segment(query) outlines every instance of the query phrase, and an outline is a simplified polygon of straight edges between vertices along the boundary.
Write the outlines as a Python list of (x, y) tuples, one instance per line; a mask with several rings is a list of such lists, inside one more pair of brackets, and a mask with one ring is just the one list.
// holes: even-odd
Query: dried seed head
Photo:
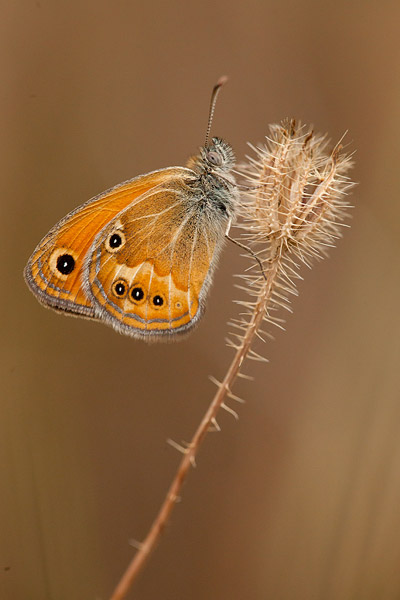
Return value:
[(238, 287), (252, 297), (237, 302), (244, 310), (237, 321), (230, 324), (233, 328), (230, 338), (235, 347), (244, 349), (251, 331), (260, 332), (261, 321), (282, 329), (285, 321), (281, 318), (281, 308), (291, 312), (290, 297), (297, 294), (296, 280), (300, 278), (300, 261), (310, 266), (311, 258), (322, 258), (341, 235), (341, 229), (349, 207), (346, 195), (353, 184), (346, 174), (352, 165), (351, 157), (341, 152), (342, 148), (340, 142), (329, 152), (326, 136), (316, 135), (310, 128), (298, 125), (293, 120), (270, 126), (270, 134), (265, 145), (258, 148), (251, 146), (256, 156), (248, 158), (248, 162), (240, 167), (239, 173), (244, 179), (246, 189), (241, 198), (239, 227), (243, 230), (242, 238), (263, 264), (264, 274), (260, 273), (259, 266), (249, 254), (252, 264), (246, 274), (239, 275), (244, 285)]
[(340, 142), (331, 152), (327, 151), (328, 142), (325, 136), (317, 135), (309, 128), (299, 125), (293, 120), (270, 126), (270, 135), (263, 147), (252, 147), (257, 157), (248, 157), (248, 162), (242, 166), (240, 172), (245, 179), (248, 190), (243, 196), (240, 213), (243, 221), (244, 237), (251, 242), (263, 245), (259, 249), (264, 261), (270, 262), (279, 254), (283, 258), (293, 254), (309, 265), (310, 258), (325, 255), (328, 246), (333, 246), (340, 233), (349, 205), (345, 196), (353, 184), (346, 175), (352, 164), (351, 157), (342, 153)]

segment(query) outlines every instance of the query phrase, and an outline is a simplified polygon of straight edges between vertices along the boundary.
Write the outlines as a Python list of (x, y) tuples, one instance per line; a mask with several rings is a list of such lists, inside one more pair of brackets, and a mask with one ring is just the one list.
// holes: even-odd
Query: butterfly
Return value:
[(160, 169), (119, 184), (93, 198), (71, 212), (57, 223), (36, 247), (25, 268), (24, 275), (29, 288), (41, 303), (58, 311), (101, 321), (123, 334), (147, 340), (166, 339), (188, 332), (196, 325), (204, 312), (207, 295), (220, 252), (236, 214), (239, 195), (232, 169), (235, 163), (233, 148), (217, 136), (208, 141), (217, 95), (226, 78), (221, 78), (213, 89), (205, 144), (197, 155), (189, 159), (186, 167), (172, 167)]

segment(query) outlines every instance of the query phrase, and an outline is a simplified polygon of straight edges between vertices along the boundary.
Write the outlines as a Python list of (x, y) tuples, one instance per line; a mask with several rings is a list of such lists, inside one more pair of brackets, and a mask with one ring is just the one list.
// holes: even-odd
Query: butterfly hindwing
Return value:
[(196, 197), (179, 177), (160, 187), (144, 193), (116, 216), (98, 235), (90, 252), (84, 272), (85, 290), (94, 307), (95, 314), (123, 333), (140, 337), (182, 333), (196, 324), (203, 311), (204, 301), (218, 252), (224, 238), (225, 218), (217, 219), (211, 228)]

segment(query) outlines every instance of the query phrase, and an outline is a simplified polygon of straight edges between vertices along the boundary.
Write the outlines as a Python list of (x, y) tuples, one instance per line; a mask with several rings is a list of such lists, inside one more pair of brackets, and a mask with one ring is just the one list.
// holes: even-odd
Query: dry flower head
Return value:
[[(257, 265), (252, 263), (249, 273), (239, 276), (245, 280), (245, 286), (238, 286), (260, 299), (266, 291), (268, 297), (264, 297), (265, 319), (280, 327), (283, 321), (270, 314), (282, 307), (289, 310), (289, 295), (296, 294), (295, 280), (300, 278), (299, 269), (301, 262), (309, 266), (313, 258), (323, 258), (341, 235), (341, 231), (350, 206), (347, 199), (347, 194), (353, 185), (347, 174), (352, 165), (352, 157), (344, 153), (340, 141), (330, 152), (327, 137), (315, 133), (311, 129), (292, 120), (270, 126), (270, 133), (264, 145), (256, 147), (250, 145), (255, 154), (242, 165), (239, 172), (244, 180), (246, 190), (243, 194), (240, 209), (242, 238), (254, 251), (262, 262), (267, 281), (257, 273)], [(234, 327), (244, 330), (249, 324), (248, 315), (253, 312), (256, 302), (239, 302), (251, 311), (237, 321), (233, 321)], [(238, 343), (230, 343), (237, 349)]]

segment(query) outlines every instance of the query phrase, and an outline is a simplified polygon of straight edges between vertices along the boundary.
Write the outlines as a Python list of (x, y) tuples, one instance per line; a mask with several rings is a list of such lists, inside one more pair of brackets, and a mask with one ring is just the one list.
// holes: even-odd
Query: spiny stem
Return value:
[(206, 412), (184, 454), (169, 488), (164, 501), (145, 538), (116, 587), (109, 600), (121, 600), (125, 598), (136, 578), (144, 566), (160, 537), (169, 519), (176, 502), (179, 498), (182, 487), (202, 443), (226, 397), (230, 394), (231, 388), (249, 351), (254, 338), (260, 327), (269, 304), (271, 296), (280, 268), (280, 257), (278, 252), (266, 270), (266, 279), (261, 286), (252, 315), (242, 339), (242, 342), (235, 354), (227, 372)]
[[(211, 426), (218, 428), (216, 416), (220, 408), (226, 408), (224, 401), (226, 397), (232, 397), (231, 389), (237, 376), (246, 377), (240, 371), (243, 362), (246, 357), (260, 360), (259, 356), (250, 350), (255, 336), (262, 336), (261, 325), (264, 319), (280, 328), (279, 319), (269, 317), (269, 309), (287, 308), (287, 294), (295, 293), (293, 278), (298, 277), (296, 260), (309, 264), (311, 257), (325, 255), (327, 245), (332, 245), (332, 240), (340, 235), (340, 228), (348, 206), (346, 195), (352, 185), (346, 174), (352, 164), (350, 156), (340, 155), (338, 146), (330, 153), (325, 152), (326, 142), (324, 136), (314, 135), (312, 131), (295, 125), (293, 121), (271, 127), (271, 134), (264, 147), (255, 148), (256, 159), (249, 158), (247, 165), (243, 165), (242, 172), (250, 185), (240, 212), (246, 240), (257, 247), (261, 244), (265, 279), (254, 279), (247, 275), (247, 290), (252, 300), (238, 302), (245, 310), (245, 319), (249, 318), (248, 323), (239, 321), (240, 334), (232, 334), (233, 339), (228, 342), (236, 351), (227, 372), (216, 393), (193, 437), (187, 448), (179, 448), (183, 456), (163, 503), (147, 535), (117, 586), (110, 600), (123, 600), (155, 547), (169, 519), (191, 466), (195, 464), (195, 458), (204, 439)], [(252, 254), (258, 259), (258, 255), (252, 249)]]

